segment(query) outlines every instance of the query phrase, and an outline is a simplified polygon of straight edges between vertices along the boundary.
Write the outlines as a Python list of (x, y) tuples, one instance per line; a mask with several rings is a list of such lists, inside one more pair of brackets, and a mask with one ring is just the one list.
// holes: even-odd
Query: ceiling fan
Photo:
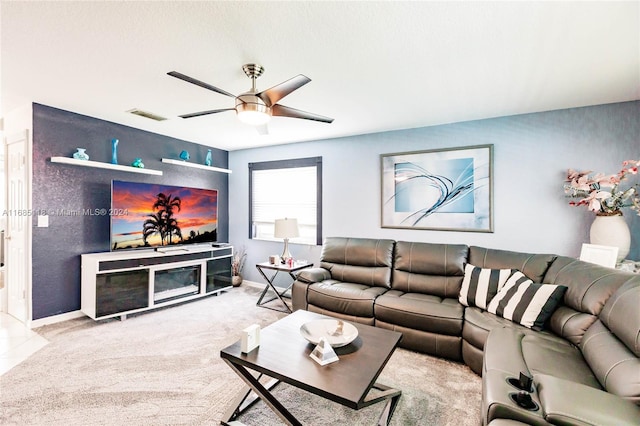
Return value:
[(213, 91), (223, 95), (235, 98), (235, 107), (202, 111), (178, 116), (185, 119), (227, 111), (236, 111), (238, 117), (241, 121), (251, 125), (258, 126), (259, 133), (266, 133), (266, 124), (272, 116), (277, 116), (311, 120), (328, 123), (333, 122), (331, 118), (285, 106), (278, 103), (284, 97), (311, 81), (308, 77), (301, 74), (259, 93), (256, 88), (256, 79), (262, 75), (265, 68), (257, 64), (245, 64), (242, 68), (244, 72), (252, 81), (251, 89), (237, 96), (226, 91), (173, 70), (167, 74), (171, 76)]

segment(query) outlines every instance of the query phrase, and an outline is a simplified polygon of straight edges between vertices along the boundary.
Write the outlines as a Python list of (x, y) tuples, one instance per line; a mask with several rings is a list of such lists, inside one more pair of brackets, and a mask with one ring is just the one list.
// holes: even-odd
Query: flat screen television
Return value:
[(111, 251), (144, 248), (155, 248), (188, 244), (211, 243), (217, 241), (217, 190), (113, 180), (111, 187)]

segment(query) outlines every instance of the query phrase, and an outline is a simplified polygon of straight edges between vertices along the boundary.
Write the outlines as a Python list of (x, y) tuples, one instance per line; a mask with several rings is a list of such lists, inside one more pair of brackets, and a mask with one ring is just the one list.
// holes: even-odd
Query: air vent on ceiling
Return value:
[(126, 112), (143, 117), (151, 119), (157, 121), (163, 121), (168, 119), (166, 118), (156, 114), (145, 111), (135, 108)]

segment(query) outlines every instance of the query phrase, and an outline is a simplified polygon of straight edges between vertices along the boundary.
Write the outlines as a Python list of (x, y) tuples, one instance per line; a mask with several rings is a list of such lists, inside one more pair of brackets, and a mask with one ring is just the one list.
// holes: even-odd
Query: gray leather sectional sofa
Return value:
[[(556, 255), (522, 253), (455, 244), (434, 244), (375, 239), (333, 237), (324, 241), (320, 267), (301, 271), (293, 285), (292, 296), (294, 310), (302, 309), (402, 332), (401, 346), (424, 353), (464, 362), (475, 372), (483, 376), (483, 424), (586, 425), (640, 425), (640, 276)], [(566, 287), (558, 306), (551, 311), (542, 331), (537, 331), (473, 305), (466, 306), (459, 301), (467, 264), (486, 269), (517, 269), (534, 283), (543, 283)], [(529, 389), (518, 389), (527, 385), (520, 372), (534, 379)]]

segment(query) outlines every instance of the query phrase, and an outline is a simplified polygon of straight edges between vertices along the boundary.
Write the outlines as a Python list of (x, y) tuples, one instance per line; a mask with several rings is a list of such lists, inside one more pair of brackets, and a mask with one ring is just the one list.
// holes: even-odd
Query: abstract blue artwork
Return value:
[(483, 145), (470, 147), (414, 152), (386, 154), (381, 155), (382, 171), (382, 227), (487, 232), (492, 232), (492, 185), (491, 170), (493, 145)]

